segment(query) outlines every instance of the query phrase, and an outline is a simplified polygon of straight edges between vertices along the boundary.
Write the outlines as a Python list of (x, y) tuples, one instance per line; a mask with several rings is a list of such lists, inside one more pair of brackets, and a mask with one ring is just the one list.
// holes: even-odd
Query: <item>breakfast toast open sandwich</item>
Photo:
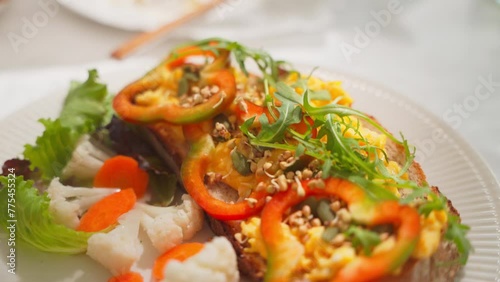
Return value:
[[(113, 105), (118, 116), (128, 122), (147, 126), (157, 148), (182, 180), (183, 187), (205, 212), (214, 233), (228, 238), (237, 252), (240, 274), (257, 281), (453, 281), (468, 255), (469, 243), (465, 237), (466, 227), (461, 224), (458, 212), (438, 189), (429, 185), (421, 168), (413, 159), (415, 149), (402, 137), (397, 137), (389, 132), (372, 117), (351, 107), (352, 100), (337, 81), (328, 81), (315, 77), (313, 73), (301, 74), (284, 61), (276, 61), (266, 52), (248, 48), (237, 43), (221, 39), (207, 39), (177, 48), (159, 65), (142, 78), (124, 88), (115, 98)], [(254, 64), (255, 75), (247, 70), (247, 64)]]

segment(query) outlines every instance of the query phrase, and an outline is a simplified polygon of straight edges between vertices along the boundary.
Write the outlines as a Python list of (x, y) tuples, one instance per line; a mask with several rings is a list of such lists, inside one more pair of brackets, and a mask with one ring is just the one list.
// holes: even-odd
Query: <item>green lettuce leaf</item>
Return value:
[[(108, 110), (107, 105), (107, 99), (108, 95), (107, 86), (98, 82), (98, 74), (96, 70), (90, 70), (88, 78), (84, 83), (72, 82), (61, 112), (59, 118), (63, 127), (75, 128), (77, 130), (88, 130), (93, 131), (98, 126), (102, 124), (104, 119), (107, 115)], [(84, 128), (90, 125), (91, 128)]]
[(88, 79), (83, 83), (72, 82), (69, 92), (65, 100), (64, 105), (59, 118), (55, 120), (41, 119), (40, 122), (44, 125), (45, 129), (42, 135), (37, 138), (35, 145), (26, 145), (23, 155), (25, 159), (31, 162), (31, 169), (37, 168), (41, 171), (43, 180), (47, 181), (55, 177), (60, 175), (62, 171), (70, 159), (80, 137), (95, 130), (110, 120), (112, 113), (106, 85), (97, 82), (97, 71), (90, 69)]
[(49, 180), (57, 176), (59, 176), (66, 165), (71, 158), (74, 149), (82, 133), (67, 127), (63, 127), (60, 120), (58, 119), (54, 121), (43, 119), (39, 121), (45, 126), (45, 130), (42, 135), (37, 138), (35, 146), (29, 145), (25, 145), (24, 158), (30, 160), (32, 169), (37, 168), (42, 172), (42, 178), (45, 180)]
[[(15, 225), (16, 239), (19, 239), (33, 246), (42, 251), (64, 254), (73, 254), (84, 253), (87, 248), (87, 239), (95, 233), (83, 232), (79, 232), (60, 224), (56, 224), (49, 211), (49, 205), (50, 199), (46, 194), (40, 195), (37, 189), (33, 187), (33, 181), (26, 181), (21, 177), (12, 177), (0, 176), (0, 186), (3, 187), (0, 191), (0, 227), (5, 230), (9, 227)], [(10, 199), (15, 199), (15, 202), (9, 202)]]

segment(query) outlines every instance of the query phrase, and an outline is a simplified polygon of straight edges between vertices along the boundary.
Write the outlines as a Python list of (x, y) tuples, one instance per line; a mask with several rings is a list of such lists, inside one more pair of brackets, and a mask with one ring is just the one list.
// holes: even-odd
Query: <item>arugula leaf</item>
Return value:
[(358, 226), (351, 225), (346, 232), (347, 235), (352, 237), (352, 243), (355, 248), (361, 247), (366, 255), (369, 256), (376, 245), (380, 244), (381, 240), (378, 234), (375, 232), (362, 228)]
[[(26, 181), (21, 177), (15, 178), (15, 182), (11, 182), (12, 178), (0, 176), (0, 195), (0, 226), (6, 230), (11, 224), (15, 224), (16, 237), (42, 251), (64, 254), (76, 254), (86, 252), (88, 238), (95, 233), (79, 232), (60, 224), (56, 224), (49, 211), (49, 204), (50, 200), (47, 194), (40, 195), (37, 189), (33, 187), (33, 181)], [(12, 204), (16, 207), (8, 206), (8, 200), (12, 198), (16, 200)], [(17, 220), (15, 223), (7, 222), (11, 219)]]
[(244, 121), (242, 125), (241, 124), (240, 129), (244, 135), (245, 135), (252, 139), (255, 139), (256, 137), (250, 130), (254, 122), (256, 117), (254, 116)]
[(23, 153), (25, 159), (31, 162), (31, 169), (38, 168), (42, 174), (42, 179), (48, 180), (60, 175), (62, 171), (70, 159), (80, 137), (88, 133), (93, 131), (111, 118), (112, 112), (110, 108), (111, 102), (105, 85), (97, 82), (97, 71), (90, 69), (88, 79), (83, 83), (72, 83), (59, 118), (55, 120), (41, 119), (40, 122), (44, 125), (45, 129), (42, 135), (37, 138), (35, 145), (25, 145), (25, 149)]
[(460, 218), (455, 215), (448, 214), (448, 227), (445, 234), (445, 239), (452, 242), (456, 245), (458, 250), (460, 254), (460, 263), (464, 265), (466, 264), (470, 252), (473, 248), (470, 242), (466, 237), (467, 232), (470, 230), (470, 227), (466, 225), (460, 223)]
[(266, 115), (261, 115), (259, 118), (262, 127), (261, 130), (257, 136), (257, 139), (263, 142), (275, 142), (283, 139), (285, 133), (291, 125), (298, 123), (302, 120), (302, 112), (301, 108), (294, 105), (290, 103), (283, 103), (283, 105), (275, 108), (278, 113), (276, 121), (271, 123)]
[(301, 104), (302, 100), (302, 97), (297, 93), (295, 91), (292, 87), (283, 82), (278, 82), (276, 85), (276, 92), (275, 94), (277, 98), (281, 101), (287, 101), (298, 104)]
[(426, 195), (426, 201), (422, 204), (419, 207), (419, 213), (424, 215), (427, 216), (434, 210), (443, 210), (446, 208), (447, 200), (444, 196), (437, 195), (434, 193), (430, 192), (430, 193)]

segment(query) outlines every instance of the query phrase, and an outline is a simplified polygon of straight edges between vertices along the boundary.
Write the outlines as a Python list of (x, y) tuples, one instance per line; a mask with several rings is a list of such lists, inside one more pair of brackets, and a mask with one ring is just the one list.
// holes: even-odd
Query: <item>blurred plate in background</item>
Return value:
[(136, 31), (148, 31), (153, 30), (163, 25), (176, 20), (196, 8), (200, 5), (213, 0), (89, 0), (85, 1), (65, 0), (56, 0), (59, 4), (75, 13), (99, 23), (109, 26), (125, 30)]

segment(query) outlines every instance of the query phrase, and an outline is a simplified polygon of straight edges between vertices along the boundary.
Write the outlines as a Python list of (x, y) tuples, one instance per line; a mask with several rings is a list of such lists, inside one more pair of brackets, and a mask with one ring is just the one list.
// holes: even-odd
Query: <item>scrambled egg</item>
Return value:
[[(260, 228), (261, 219), (257, 217), (253, 217), (241, 223), (241, 234), (248, 238), (249, 247), (245, 249), (246, 252), (253, 253), (257, 253), (264, 258), (267, 258), (267, 252), (261, 235)], [(283, 227), (284, 230), (289, 229), (287, 225), (286, 227)]]
[[(307, 86), (312, 90), (325, 90), (329, 92), (331, 97), (331, 101), (315, 101), (316, 106), (320, 106), (328, 104), (332, 101), (336, 100), (338, 104), (347, 106), (351, 105), (353, 101), (349, 94), (342, 89), (340, 81), (324, 81), (311, 75), (307, 81)], [(293, 85), (299, 79), (299, 75), (296, 73), (292, 73), (286, 78), (285, 83), (289, 85)], [(295, 90), (298, 94), (302, 94), (305, 91), (297, 86)]]
[(256, 181), (254, 175), (244, 176), (238, 173), (238, 171), (233, 168), (233, 163), (231, 159), (231, 150), (229, 142), (225, 142), (217, 144), (211, 155), (212, 162), (211, 160), (208, 170), (210, 172), (217, 172), (222, 174), (222, 182), (228, 185), (232, 188), (238, 190), (238, 194), (241, 196), (249, 195), (248, 194), (256, 185)]
[(169, 71), (165, 68), (161, 68), (161, 69), (154, 72), (147, 78), (143, 79), (143, 83), (151, 83), (155, 84), (155, 78), (163, 83), (154, 89), (149, 89), (140, 94), (135, 97), (135, 103), (141, 106), (145, 106), (160, 105), (166, 103), (175, 102), (178, 86), (178, 82), (181, 78), (183, 74), (182, 69), (177, 69), (173, 71)]
[(426, 217), (423, 215), (420, 216), (421, 228), (420, 237), (416, 247), (412, 255), (413, 257), (418, 259), (427, 258), (431, 256), (437, 249), (441, 240), (441, 233), (445, 228), (447, 224), (448, 219), (447, 214), (444, 210), (434, 210)]
[[(308, 239), (304, 246), (304, 253), (299, 259), (297, 267), (297, 273), (306, 273), (305, 277), (311, 281), (321, 281), (331, 277), (341, 268), (353, 260), (356, 256), (355, 250), (349, 246), (344, 246), (337, 248), (325, 242), (321, 237), (324, 230), (323, 226), (311, 228), (307, 232)], [(245, 249), (246, 252), (253, 253), (257, 253), (266, 259), (267, 255), (266, 251), (260, 231), (260, 218), (253, 217), (241, 224), (242, 229), (241, 233), (248, 238), (249, 247)], [(297, 235), (292, 232), (287, 224), (282, 223), (281, 226), (286, 237), (295, 242), (299, 242)]]
[(299, 271), (306, 273), (305, 278), (311, 281), (321, 281), (332, 277), (341, 268), (353, 260), (356, 256), (355, 250), (349, 246), (343, 246), (336, 248), (322, 239), (322, 235), (324, 231), (324, 227), (322, 226), (310, 228), (307, 232), (309, 238), (305, 244), (305, 253), (299, 264)]

